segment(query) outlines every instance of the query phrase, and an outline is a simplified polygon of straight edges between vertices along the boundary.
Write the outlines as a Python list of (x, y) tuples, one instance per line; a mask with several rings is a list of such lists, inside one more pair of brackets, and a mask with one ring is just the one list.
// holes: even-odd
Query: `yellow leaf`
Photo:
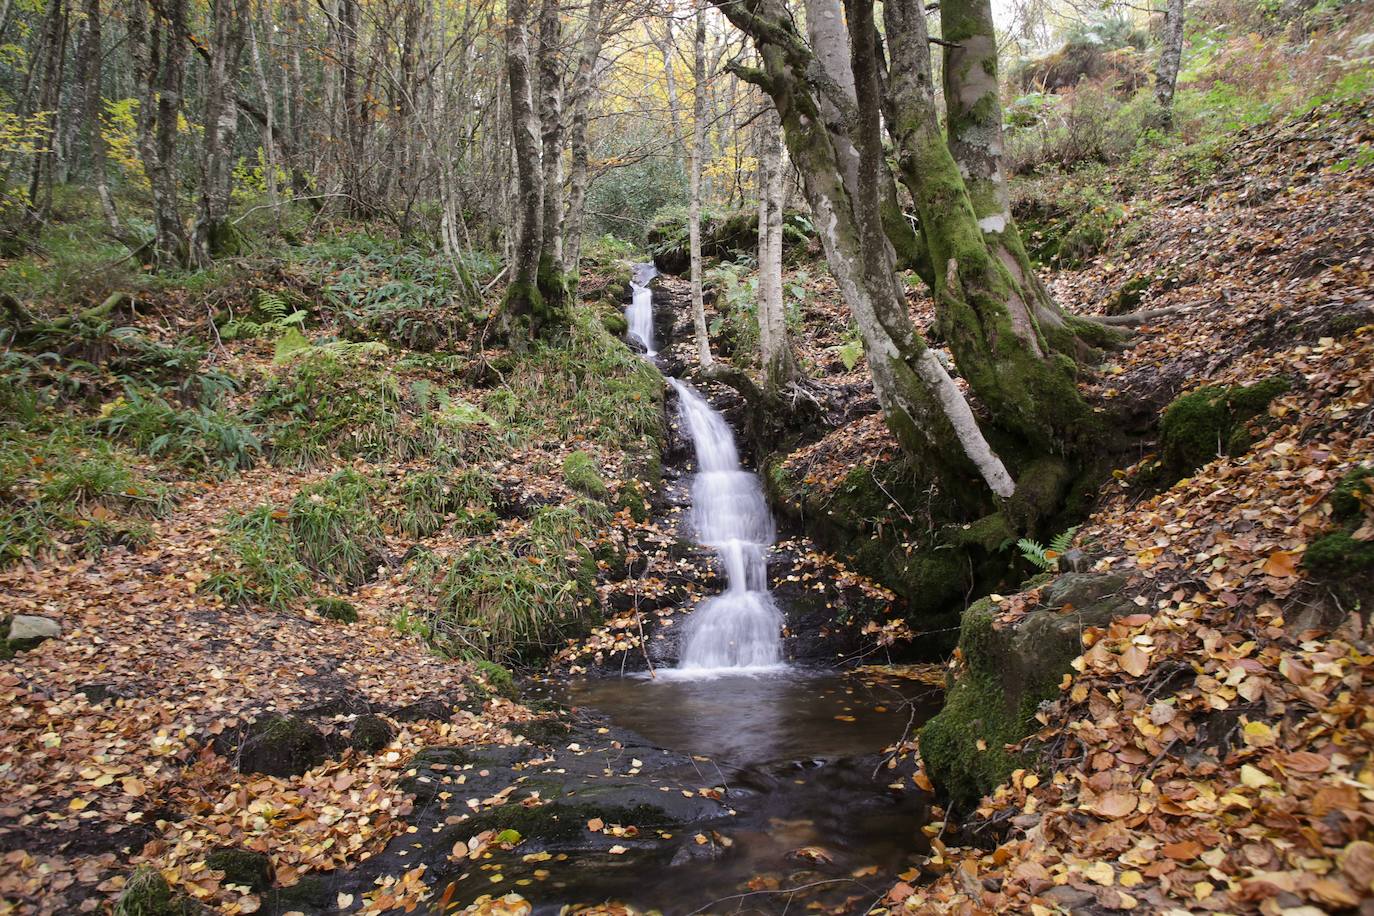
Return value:
[(1274, 780), (1262, 771), (1252, 765), (1246, 764), (1241, 767), (1241, 780), (1244, 785), (1251, 788), (1259, 788), (1275, 784)]
[(1131, 869), (1123, 872), (1119, 877), (1119, 884), (1123, 887), (1129, 888), (1137, 886), (1143, 883), (1143, 876), (1139, 871)]
[(1133, 676), (1138, 677), (1144, 673), (1148, 666), (1148, 656), (1136, 646), (1132, 645), (1123, 652), (1119, 659), (1120, 669)]

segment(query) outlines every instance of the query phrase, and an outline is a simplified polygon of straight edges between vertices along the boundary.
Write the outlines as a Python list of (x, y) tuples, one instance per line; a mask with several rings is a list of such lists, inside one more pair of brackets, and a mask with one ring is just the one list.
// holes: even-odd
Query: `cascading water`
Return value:
[(631, 340), (636, 341), (644, 348), (646, 355), (651, 357), (656, 355), (653, 339), (653, 325), (652, 292), (648, 285), (657, 272), (652, 264), (637, 265), (631, 283), (632, 299), (625, 312), (628, 329), (628, 336)]
[(777, 667), (781, 661), (781, 630), (784, 619), (768, 590), (766, 551), (775, 539), (775, 528), (757, 476), (742, 469), (732, 433), (726, 421), (691, 386), (675, 379), (669, 379), (679, 398), (680, 411), (694, 446), (698, 468), (692, 484), (692, 520), (698, 541), (718, 553), (728, 583), (724, 592), (703, 602), (688, 620), (678, 670), (701, 673), (730, 669), (735, 672)]

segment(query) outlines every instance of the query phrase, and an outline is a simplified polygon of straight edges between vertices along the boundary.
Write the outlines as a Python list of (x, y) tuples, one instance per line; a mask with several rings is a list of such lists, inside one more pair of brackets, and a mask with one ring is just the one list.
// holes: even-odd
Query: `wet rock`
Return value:
[(398, 721), (405, 722), (416, 722), (428, 720), (447, 720), (453, 713), (453, 705), (445, 699), (436, 697), (431, 697), (392, 710), (389, 715)]
[(314, 725), (301, 717), (278, 715), (259, 720), (246, 727), (236, 753), (238, 769), (242, 772), (282, 777), (300, 775), (324, 762), (328, 758), (331, 748), (328, 740)]
[(395, 736), (394, 729), (386, 720), (376, 715), (369, 714), (359, 717), (355, 722), (349, 738), (350, 747), (365, 753), (375, 753), (386, 747)]
[(62, 630), (59, 623), (49, 618), (31, 615), (15, 615), (10, 622), (6, 640), (9, 647), (15, 651), (26, 651), (49, 639), (60, 637)]
[(1049, 584), (1042, 594), (1041, 603), (1043, 608), (1052, 609), (1067, 607), (1079, 608), (1085, 607), (1105, 598), (1118, 594), (1125, 588), (1127, 579), (1123, 576), (1113, 574), (1101, 575), (1074, 572), (1062, 575)]
[(126, 699), (129, 695), (115, 685), (102, 683), (94, 683), (84, 685), (78, 688), (78, 692), (85, 696), (88, 702), (94, 706), (111, 700)]
[(138, 868), (128, 879), (113, 908), (114, 916), (195, 916), (207, 912), (202, 906), (185, 895), (174, 893), (167, 881), (154, 867), (145, 865)]
[(237, 847), (224, 847), (213, 852), (205, 858), (205, 862), (208, 868), (225, 873), (222, 883), (247, 887), (256, 892), (260, 892), (270, 887), (272, 883), (272, 871), (270, 859), (266, 854), (242, 849)]

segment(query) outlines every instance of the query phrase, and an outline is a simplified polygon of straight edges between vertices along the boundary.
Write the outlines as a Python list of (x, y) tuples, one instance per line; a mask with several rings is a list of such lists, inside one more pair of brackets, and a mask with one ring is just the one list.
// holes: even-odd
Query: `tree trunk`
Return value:
[(592, 81), (603, 42), (602, 27), (604, 0), (590, 0), (581, 41), (581, 50), (571, 92), (573, 111), (569, 134), (571, 161), (564, 253), (575, 287), (580, 277), (580, 258), (588, 180), (589, 155), (588, 132), (590, 102), (593, 94)]
[(502, 332), (512, 346), (520, 346), (526, 336), (537, 336), (544, 317), (545, 307), (538, 283), (539, 262), (543, 236), (543, 216), (542, 155), (539, 119), (535, 111), (531, 82), (528, 28), (529, 0), (510, 0), (507, 10), (506, 43), (506, 63), (516, 176), (516, 213), (518, 217), (518, 229), (511, 253), (510, 278), (503, 306)]
[(673, 57), (674, 52), (673, 27), (674, 19), (666, 16), (663, 20), (664, 33), (661, 37), (653, 34), (652, 28), (648, 29), (660, 53), (663, 63), (666, 97), (670, 122), (671, 134), (675, 141), (672, 154), (680, 168), (683, 162), (681, 151), (681, 144), (683, 137), (680, 109)]
[(87, 21), (85, 39), (89, 44), (86, 78), (83, 86), (85, 95), (84, 102), (91, 175), (107, 226), (117, 238), (123, 235), (108, 183), (107, 168), (107, 154), (102, 121), (103, 98), (101, 93), (103, 62), (102, 37), (102, 14), (99, 0), (85, 0), (84, 10)]
[[(957, 386), (914, 329), (894, 271), (892, 250), (885, 237), (878, 205), (884, 168), (880, 139), (870, 132), (862, 149), (850, 137), (860, 117), (857, 99), (851, 104), (836, 78), (827, 76), (797, 32), (786, 9), (775, 0), (723, 0), (717, 5), (735, 25), (753, 38), (763, 65), (759, 71), (732, 64), (734, 71), (770, 94), (781, 119), (788, 149), (802, 176), (804, 190), (839, 291), (856, 318), (885, 420), (903, 449), (916, 457), (954, 500), (973, 502), (979, 499), (969, 481), (981, 478), (995, 495), (1008, 498), (1016, 487), (998, 456), (991, 450)], [(825, 48), (826, 61), (846, 61), (849, 43), (843, 29), (832, 29), (822, 42), (840, 42), (843, 52)], [(876, 112), (870, 89), (868, 127), (876, 130)], [(826, 117), (818, 93), (824, 96), (835, 117)], [(866, 168), (878, 171), (860, 182), (858, 175)], [(845, 176), (854, 175), (853, 187)]]
[(150, 12), (144, 0), (132, 0), (129, 23), (139, 94), (138, 136), (141, 157), (152, 195), (154, 224), (153, 266), (158, 269), (181, 267), (188, 263), (188, 248), (179, 206), (176, 167), (177, 138), (187, 51), (185, 14), (187, 0), (167, 0)]
[(774, 396), (795, 379), (797, 368), (786, 325), (782, 279), (783, 214), (787, 163), (780, 121), (769, 103), (769, 110), (761, 120), (762, 146), (759, 175), (760, 186), (758, 312), (761, 359), (766, 390)]
[(705, 148), (706, 84), (705, 46), (706, 42), (705, 6), (697, 3), (693, 61), (694, 82), (693, 95), (693, 128), (690, 154), (689, 201), (690, 284), (695, 338), (699, 364), (704, 368), (712, 365), (707, 325), (705, 319), (702, 280), (701, 225), (701, 181)]
[(564, 209), (563, 186), (563, 150), (564, 124), (562, 112), (562, 71), (559, 53), (561, 32), (559, 0), (543, 0), (539, 18), (539, 113), (542, 145), (543, 227), (539, 256), (538, 283), (548, 320), (563, 321), (568, 303), (568, 287), (563, 254)]
[[(903, 180), (915, 199), (936, 276), (935, 299), (941, 328), (963, 376), (991, 412), (994, 424), (1016, 435), (1036, 454), (1057, 454), (1090, 437), (1091, 415), (1070, 376), (1057, 361), (1049, 359), (1033, 310), (1031, 295), (989, 248), (957, 164), (941, 131), (932, 81), (925, 13), (920, 0), (888, 0), (883, 9), (891, 61), (886, 84), (887, 115)], [(872, 9), (872, 0), (851, 0), (850, 18)]]
[(235, 90), (243, 46), (247, 12), (244, 0), (213, 0), (211, 7), (212, 27), (206, 80), (206, 101), (201, 162), (200, 212), (193, 230), (191, 248), (194, 260), (203, 267), (208, 265), (213, 259), (231, 251), (233, 229), (228, 218), (232, 186), (234, 147), (238, 129), (238, 106), (235, 100)]
[(1168, 0), (1165, 25), (1159, 60), (1157, 65), (1154, 92), (1156, 102), (1160, 109), (1163, 126), (1167, 129), (1172, 129), (1173, 100), (1179, 71), (1184, 40), (1185, 12), (1185, 0)]
[[(257, 24), (250, 19), (248, 23), (250, 51), (254, 71), (263, 100), (264, 120), (262, 127), (263, 163), (266, 174), (266, 190), (275, 228), (280, 232), (281, 216), (281, 202), (277, 176), (278, 169), (276, 133), (277, 129), (276, 101), (271, 85), (268, 80), (258, 34)], [(270, 29), (264, 28), (264, 35), (270, 36)]]

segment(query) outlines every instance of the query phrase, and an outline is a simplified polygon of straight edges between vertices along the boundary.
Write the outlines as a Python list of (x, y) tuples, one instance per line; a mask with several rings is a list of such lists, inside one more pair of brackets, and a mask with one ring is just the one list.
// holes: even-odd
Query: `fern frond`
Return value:
[(1039, 543), (1028, 538), (1022, 538), (1017, 541), (1017, 546), (1026, 560), (1042, 570), (1047, 570), (1055, 567), (1055, 560), (1047, 556), (1045, 547)]

